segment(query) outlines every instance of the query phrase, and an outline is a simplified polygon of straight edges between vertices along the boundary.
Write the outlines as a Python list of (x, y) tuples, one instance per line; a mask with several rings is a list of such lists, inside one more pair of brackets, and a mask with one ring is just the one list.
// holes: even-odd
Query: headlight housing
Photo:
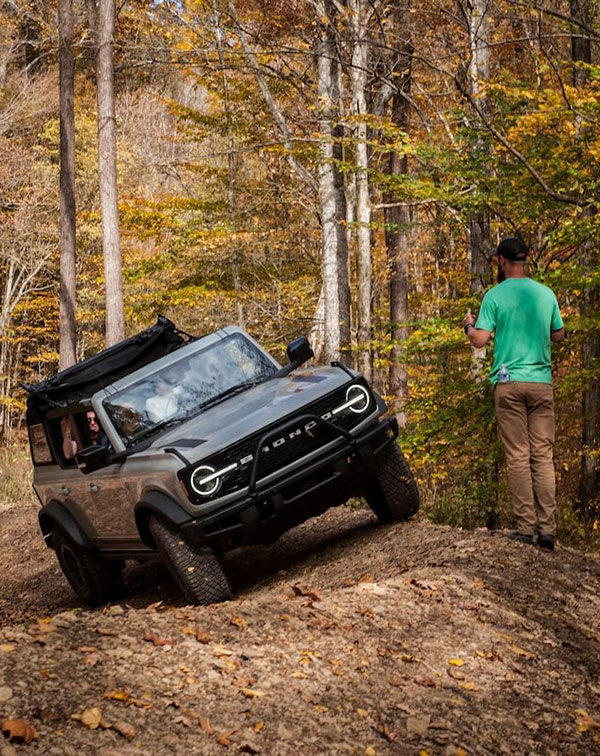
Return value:
[(211, 465), (201, 464), (192, 471), (190, 478), (190, 485), (194, 492), (199, 496), (204, 498), (214, 496), (222, 486), (224, 471), (218, 471)]

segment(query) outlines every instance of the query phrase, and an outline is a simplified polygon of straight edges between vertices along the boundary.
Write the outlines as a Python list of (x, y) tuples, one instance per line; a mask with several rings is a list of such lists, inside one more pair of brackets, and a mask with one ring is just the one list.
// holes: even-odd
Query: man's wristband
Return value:
[(467, 333), (467, 336), (469, 332), (468, 330), (469, 328), (473, 328), (476, 327), (471, 323), (469, 323), (463, 326), (466, 335)]

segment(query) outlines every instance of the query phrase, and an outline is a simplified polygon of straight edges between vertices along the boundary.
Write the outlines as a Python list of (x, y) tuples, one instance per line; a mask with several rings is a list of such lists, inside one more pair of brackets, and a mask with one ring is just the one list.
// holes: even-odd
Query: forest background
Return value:
[[(569, 542), (600, 543), (600, 289), (598, 204), (600, 200), (600, 10), (592, 0), (154, 0), (117, 3), (113, 42), (120, 263), (109, 268), (122, 279), (125, 336), (152, 324), (160, 312), (194, 335), (237, 322), (282, 360), (287, 342), (307, 333), (320, 360), (343, 359), (365, 373), (399, 416), (403, 449), (419, 481), (425, 514), (434, 520), (468, 527), (509, 525), (510, 507), (487, 375), (492, 351), (471, 351), (460, 324), (468, 306), (477, 311), (484, 291), (494, 283), (493, 249), (504, 235), (520, 235), (530, 248), (529, 274), (555, 289), (566, 323), (568, 340), (553, 349), (557, 427), (555, 452), (559, 505), (559, 536)], [(6, 0), (0, 3), (0, 493), (5, 497), (25, 496), (29, 465), (23, 426), (26, 395), (19, 382), (34, 383), (58, 370), (61, 278), (59, 63), (59, 16), (57, 2)], [(107, 5), (106, 0), (72, 1), (74, 62), (76, 254), (76, 358), (102, 350), (106, 342), (102, 223), (98, 171), (96, 83), (98, 42), (89, 11)]]

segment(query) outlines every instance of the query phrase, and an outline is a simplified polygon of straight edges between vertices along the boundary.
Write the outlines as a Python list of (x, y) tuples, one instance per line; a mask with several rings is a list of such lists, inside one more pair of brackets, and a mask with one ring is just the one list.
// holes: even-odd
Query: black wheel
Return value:
[(365, 492), (365, 500), (381, 522), (405, 521), (417, 513), (420, 503), (418, 488), (408, 465), (400, 450), (395, 443), (390, 443), (377, 455), (377, 462), (378, 466), (373, 479), (368, 486)]
[(123, 588), (122, 574), (123, 562), (113, 562), (103, 559), (94, 553), (75, 544), (61, 528), (56, 527), (53, 533), (53, 545), (61, 568), (74, 591), (85, 603), (91, 606), (98, 606), (122, 594)]
[(165, 562), (187, 601), (191, 603), (205, 605), (231, 599), (231, 589), (226, 576), (217, 557), (211, 548), (199, 546), (185, 540), (174, 525), (153, 514), (149, 520), (149, 527), (152, 535)]

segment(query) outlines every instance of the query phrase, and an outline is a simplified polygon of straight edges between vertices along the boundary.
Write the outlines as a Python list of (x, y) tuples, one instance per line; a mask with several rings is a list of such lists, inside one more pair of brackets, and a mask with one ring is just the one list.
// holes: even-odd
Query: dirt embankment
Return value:
[[(587, 754), (600, 753), (600, 560), (562, 547), (552, 554), (483, 531), (465, 532), (420, 521), (381, 528), (367, 510), (339, 508), (293, 531), (273, 547), (234, 554), (227, 565), (235, 590), (234, 601), (206, 608), (184, 607), (166, 573), (158, 566), (132, 566), (127, 573), (128, 596), (120, 604), (93, 611), (73, 610), (77, 602), (37, 534), (34, 509), (18, 505), (0, 513), (0, 717), (6, 732), (0, 739), (0, 753), (93, 754), (100, 756), (183, 753), (340, 754)], [(20, 726), (4, 720), (24, 720), (37, 735), (27, 745), (13, 737)]]

